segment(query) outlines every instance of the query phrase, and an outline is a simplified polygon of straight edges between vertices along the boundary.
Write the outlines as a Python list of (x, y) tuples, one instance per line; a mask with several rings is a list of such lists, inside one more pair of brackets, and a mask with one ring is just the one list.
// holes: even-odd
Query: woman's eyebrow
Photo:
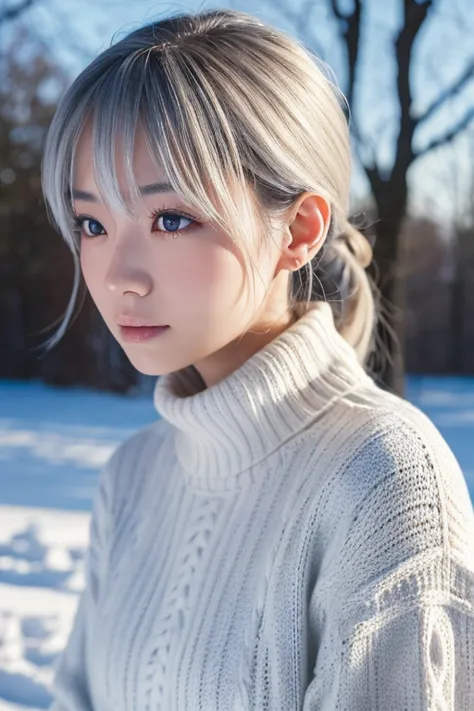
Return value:
[[(171, 184), (166, 182), (164, 183), (154, 183), (139, 187), (139, 190), (142, 195), (147, 195), (166, 192), (175, 192)], [(76, 200), (81, 200), (91, 202), (100, 202), (99, 198), (93, 193), (73, 188), (72, 191), (72, 198)]]

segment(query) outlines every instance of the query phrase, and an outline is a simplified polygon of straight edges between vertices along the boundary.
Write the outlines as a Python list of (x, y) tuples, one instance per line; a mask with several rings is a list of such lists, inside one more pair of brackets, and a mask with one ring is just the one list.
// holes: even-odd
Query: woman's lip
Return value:
[(132, 327), (163, 327), (167, 325), (155, 324), (151, 323), (146, 319), (135, 316), (129, 316), (124, 314), (117, 317), (117, 322), (119, 326)]
[(169, 326), (120, 326), (120, 330), (122, 338), (124, 341), (132, 343), (137, 343), (150, 340), (168, 330)]

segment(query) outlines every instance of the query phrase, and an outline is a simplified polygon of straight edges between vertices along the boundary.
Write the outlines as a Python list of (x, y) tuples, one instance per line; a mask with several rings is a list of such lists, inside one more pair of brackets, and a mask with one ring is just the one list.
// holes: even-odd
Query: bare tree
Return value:
[[(374, 258), (376, 266), (376, 277), (381, 293), (385, 313), (378, 326), (377, 341), (388, 349), (390, 357), (382, 362), (379, 374), (382, 383), (400, 395), (404, 393), (403, 362), (403, 295), (397, 279), (398, 239), (408, 203), (408, 172), (413, 164), (428, 153), (447, 143), (470, 125), (474, 118), (474, 92), (472, 92), (463, 116), (421, 148), (415, 148), (418, 131), (456, 96), (468, 86), (474, 75), (474, 50), (470, 50), (471, 57), (455, 80), (448, 86), (441, 89), (436, 97), (423, 113), (414, 113), (415, 98), (412, 77), (416, 59), (415, 46), (421, 30), (439, 4), (438, 0), (400, 0), (401, 21), (399, 29), (393, 39), (393, 50), (396, 66), (394, 91), (399, 115), (394, 156), (392, 166), (382, 168), (377, 153), (377, 148), (362, 131), (363, 117), (357, 116), (356, 110), (358, 93), (360, 89), (359, 75), (360, 63), (361, 36), (370, 0), (353, 0), (351, 4), (340, 0), (325, 0), (324, 7), (336, 25), (340, 41), (344, 49), (346, 68), (345, 94), (352, 109), (352, 128), (357, 156), (368, 180), (377, 213)], [(312, 15), (316, 8), (322, 10), (323, 2), (306, 2), (296, 11), (284, 0), (274, 0), (273, 4), (294, 27), (306, 45), (325, 59), (322, 39), (318, 32), (321, 25), (327, 29), (327, 23), (315, 23), (313, 32)], [(470, 38), (466, 36), (466, 47), (473, 47)], [(381, 99), (379, 106), (386, 105), (386, 100)]]

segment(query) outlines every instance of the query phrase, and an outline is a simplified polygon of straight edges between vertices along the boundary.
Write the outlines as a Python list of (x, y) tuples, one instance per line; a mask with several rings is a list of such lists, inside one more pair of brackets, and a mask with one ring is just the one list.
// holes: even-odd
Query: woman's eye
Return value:
[[(160, 213), (156, 215), (154, 224), (158, 226), (158, 231), (173, 232), (177, 232), (187, 228), (191, 223), (196, 222), (192, 219), (184, 216), (178, 213), (173, 213), (169, 212), (167, 213)], [(184, 227), (180, 225), (181, 221), (187, 223)]]
[[(154, 215), (154, 224), (158, 231), (173, 233), (181, 231), (189, 227), (191, 223), (198, 223), (192, 218), (178, 213), (166, 212), (168, 213), (161, 212)], [(87, 237), (96, 237), (105, 234), (105, 230), (101, 223), (93, 218), (83, 217), (78, 217), (75, 219), (76, 229), (79, 233), (83, 233)]]
[(104, 229), (100, 222), (91, 218), (78, 218), (76, 222), (78, 229), (83, 231), (86, 236), (91, 237), (98, 236), (105, 233)]

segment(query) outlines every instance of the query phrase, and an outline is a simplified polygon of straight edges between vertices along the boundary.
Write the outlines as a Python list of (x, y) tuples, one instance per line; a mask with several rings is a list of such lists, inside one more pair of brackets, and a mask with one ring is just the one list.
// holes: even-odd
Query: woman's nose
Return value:
[(124, 249), (117, 249), (112, 257), (105, 279), (107, 289), (113, 294), (120, 295), (130, 292), (134, 293), (140, 296), (146, 296), (151, 290), (153, 284), (151, 274), (144, 264), (139, 262), (137, 258), (136, 250), (133, 256), (129, 252), (127, 256)]

